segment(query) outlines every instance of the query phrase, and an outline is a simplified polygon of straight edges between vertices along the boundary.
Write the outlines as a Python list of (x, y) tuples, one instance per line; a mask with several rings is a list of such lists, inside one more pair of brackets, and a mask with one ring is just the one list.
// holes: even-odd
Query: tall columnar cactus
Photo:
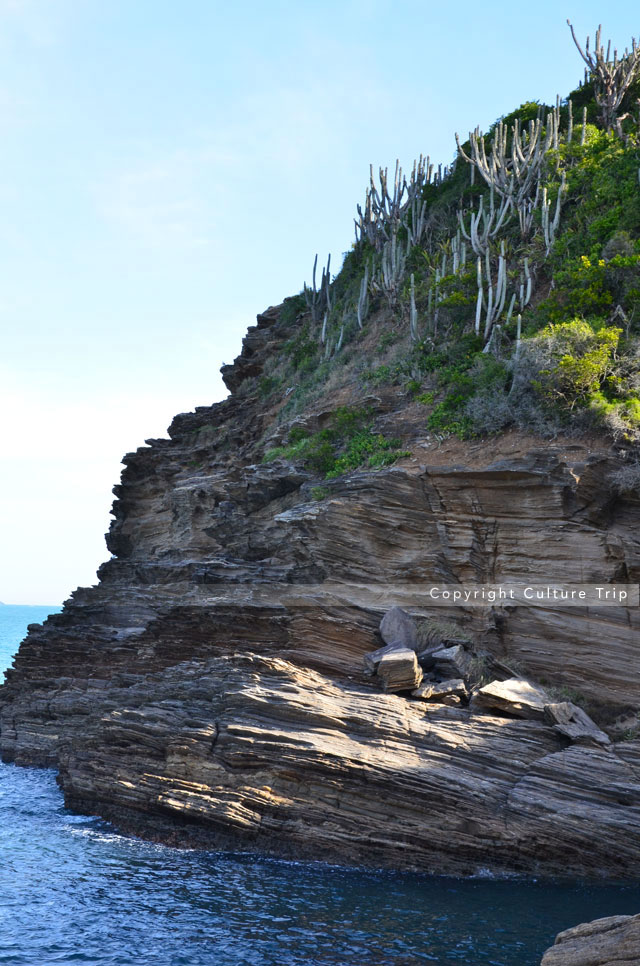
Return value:
[(307, 306), (311, 313), (313, 322), (316, 323), (323, 317), (323, 312), (326, 316), (330, 310), (330, 261), (331, 257), (329, 253), (326, 269), (323, 269), (321, 282), (319, 290), (316, 286), (316, 273), (317, 269), (318, 255), (316, 254), (314, 262), (312, 278), (312, 288), (309, 288), (304, 282), (304, 295)]
[(504, 310), (507, 288), (507, 268), (504, 243), (502, 241), (498, 261), (498, 269), (495, 287), (492, 278), (491, 261), (489, 249), (485, 255), (486, 293), (484, 287), (482, 263), (483, 259), (479, 256), (477, 260), (477, 278), (478, 292), (476, 304), (475, 333), (480, 336), (483, 308), (485, 319), (483, 333), (483, 339), (485, 346), (491, 335), (492, 329)]
[(613, 50), (613, 59), (611, 59), (611, 42), (608, 40), (606, 52), (601, 42), (601, 25), (599, 25), (595, 35), (594, 50), (590, 51), (590, 40), (588, 36), (584, 50), (578, 41), (572, 24), (567, 20), (575, 46), (586, 64), (593, 84), (594, 95), (600, 111), (600, 120), (606, 131), (610, 133), (615, 129), (621, 134), (621, 123), (629, 115), (617, 116), (625, 95), (636, 77), (640, 75), (640, 48), (633, 37), (631, 51), (625, 49), (624, 54), (619, 59), (617, 49)]
[(397, 305), (402, 284), (405, 274), (406, 255), (398, 240), (397, 231), (394, 231), (389, 240), (385, 243), (382, 253), (379, 276), (379, 287), (386, 296), (389, 307), (393, 310)]
[(540, 180), (536, 186), (535, 194), (531, 197), (523, 199), (518, 206), (517, 211), (521, 236), (525, 241), (529, 236), (533, 228), (535, 221), (535, 213), (539, 207), (540, 199)]
[(423, 236), (426, 225), (426, 218), (427, 208), (426, 201), (417, 194), (407, 203), (402, 212), (401, 223), (407, 234), (407, 255), (412, 248), (420, 244)]
[[(517, 118), (511, 129), (510, 143), (508, 126), (502, 120), (496, 127), (489, 155), (486, 150), (484, 138), (479, 128), (470, 133), (471, 156), (466, 154), (456, 133), (459, 154), (470, 164), (476, 167), (487, 184), (503, 198), (508, 200), (516, 211), (527, 213), (530, 203), (534, 202), (539, 188), (539, 181), (546, 154), (558, 141), (559, 109), (548, 112), (545, 128), (540, 117), (530, 121), (528, 130), (521, 129), (520, 122)], [(526, 224), (521, 217), (521, 225)]]
[(407, 231), (409, 247), (420, 242), (426, 223), (426, 205), (421, 196), (423, 187), (433, 179), (433, 167), (428, 157), (421, 156), (414, 164), (409, 179), (403, 176), (402, 169), (397, 161), (391, 190), (388, 169), (379, 168), (378, 183), (374, 177), (373, 166), (370, 166), (370, 185), (366, 192), (364, 211), (360, 205), (357, 206), (358, 217), (355, 221), (356, 243), (366, 238), (379, 255), (401, 223)]
[(468, 232), (465, 226), (465, 213), (460, 209), (458, 215), (460, 230), (464, 238), (470, 242), (476, 256), (484, 256), (489, 246), (490, 242), (509, 221), (511, 213), (511, 200), (507, 197), (501, 197), (500, 206), (496, 208), (494, 200), (494, 191), (493, 186), (490, 191), (489, 212), (484, 208), (484, 196), (480, 197), (477, 213), (472, 209), (470, 213), (470, 223)]
[(556, 199), (555, 212), (552, 219), (550, 213), (551, 205), (548, 199), (547, 187), (543, 188), (541, 212), (541, 219), (546, 248), (546, 254), (548, 255), (555, 238), (559, 224), (561, 211), (562, 201), (566, 188), (566, 180), (565, 173), (562, 171), (562, 178), (558, 190)]
[(370, 186), (366, 192), (364, 213), (360, 205), (357, 206), (358, 216), (356, 223), (356, 232), (360, 230), (360, 237), (367, 239), (377, 252), (381, 253), (386, 242), (390, 241), (392, 235), (400, 221), (403, 202), (407, 186), (406, 180), (402, 176), (402, 170), (397, 160), (392, 194), (389, 189), (388, 169), (379, 168), (379, 187), (374, 177), (372, 164), (370, 168)]
[(418, 342), (417, 311), (415, 296), (415, 280), (414, 273), (412, 273), (410, 279), (410, 337), (412, 342)]
[(529, 259), (525, 256), (523, 263), (523, 272), (520, 278), (519, 300), (520, 310), (522, 312), (531, 299), (532, 289), (532, 278), (529, 266)]
[(361, 281), (357, 306), (357, 321), (359, 329), (363, 328), (364, 320), (368, 312), (369, 277), (369, 265), (368, 262), (365, 266), (365, 270), (364, 275)]

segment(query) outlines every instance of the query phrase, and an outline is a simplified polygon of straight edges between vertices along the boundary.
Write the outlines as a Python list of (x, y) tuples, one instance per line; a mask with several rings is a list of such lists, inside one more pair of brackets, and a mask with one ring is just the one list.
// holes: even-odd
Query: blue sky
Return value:
[(454, 132), (484, 126), (530, 98), (550, 101), (574, 87), (583, 71), (565, 22), (570, 16), (582, 38), (606, 15), (603, 32), (623, 48), (640, 29), (636, 5), (625, 0), (607, 9), (589, 0), (559, 4), (438, 3), (378, 0), (312, 3), (197, 0), (0, 0), (0, 330), (3, 338), (0, 359), (0, 599), (6, 602), (58, 603), (77, 586), (93, 583), (96, 566), (107, 556), (103, 538), (122, 454), (163, 433), (173, 414), (223, 398), (218, 368), (238, 354), (243, 333), (259, 311), (300, 290), (318, 252), (337, 266), (352, 240), (355, 205), (363, 198), (370, 163), (392, 166), (397, 156), (407, 168), (421, 151), (446, 164), (455, 154)]

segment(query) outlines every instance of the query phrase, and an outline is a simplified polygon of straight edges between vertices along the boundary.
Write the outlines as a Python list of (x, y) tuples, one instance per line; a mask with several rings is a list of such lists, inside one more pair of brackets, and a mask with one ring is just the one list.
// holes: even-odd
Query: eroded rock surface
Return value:
[(179, 665), (112, 693), (101, 713), (84, 714), (84, 729), (61, 747), (61, 782), (68, 805), (112, 815), (142, 832), (148, 812), (195, 820), (210, 831), (213, 844), (234, 841), (242, 847), (353, 862), (466, 873), (487, 865), (529, 871), (635, 874), (640, 856), (640, 779), (634, 767), (614, 754), (588, 747), (570, 747), (542, 722), (499, 718), (383, 694), (369, 684), (340, 683), (276, 657), (238, 654)]
[(568, 929), (557, 936), (553, 947), (548, 950), (543, 957), (541, 966), (637, 966), (640, 962), (640, 915), (634, 916), (617, 916), (600, 919)]
[[(419, 621), (452, 621), (501, 668), (515, 661), (527, 676), (577, 690), (622, 716), (636, 713), (640, 689), (638, 608), (489, 605), (465, 608), (434, 606), (429, 586), (508, 582), (637, 583), (640, 578), (639, 499), (614, 493), (607, 480), (619, 461), (608, 448), (546, 442), (508, 458), (479, 451), (466, 463), (449, 458), (424, 438), (424, 413), (415, 432), (402, 412), (371, 403), (388, 433), (400, 432), (413, 457), (378, 471), (357, 471), (326, 483), (324, 498), (314, 499), (312, 473), (283, 459), (261, 463), (264, 448), (284, 442), (288, 432), (250, 388), (268, 356), (292, 336), (275, 308), (260, 316), (237, 363), (224, 374), (235, 395), (219, 404), (175, 417), (168, 439), (153, 440), (126, 457), (107, 545), (114, 557), (100, 568), (98, 586), (76, 591), (62, 613), (31, 629), (0, 692), (0, 749), (4, 760), (59, 767), (68, 802), (105, 815), (121, 808), (150, 819), (202, 820), (213, 835), (254, 837), (256, 842), (322, 853), (339, 842), (342, 856), (430, 869), (501, 865), (531, 871), (629, 874), (637, 860), (639, 741), (618, 742), (613, 748), (572, 745), (547, 722), (506, 720), (487, 707), (481, 713), (383, 694), (363, 673), (363, 656), (381, 647), (380, 619), (396, 604)], [(422, 659), (442, 676), (462, 678), (471, 656), (453, 633), (442, 656)], [(331, 414), (326, 405), (297, 418), (313, 431), (324, 427)]]

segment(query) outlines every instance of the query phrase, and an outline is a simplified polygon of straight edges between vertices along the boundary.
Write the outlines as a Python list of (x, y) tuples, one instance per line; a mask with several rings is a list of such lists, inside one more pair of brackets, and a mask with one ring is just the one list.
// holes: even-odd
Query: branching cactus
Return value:
[(547, 151), (558, 143), (559, 109), (548, 113), (544, 129), (540, 118), (530, 121), (528, 130), (521, 130), (520, 122), (517, 118), (511, 129), (511, 144), (510, 149), (507, 124), (499, 122), (496, 128), (489, 155), (487, 155), (484, 138), (479, 129), (470, 133), (471, 155), (464, 153), (458, 134), (456, 138), (459, 153), (470, 164), (476, 167), (487, 184), (504, 199), (508, 199), (516, 210), (526, 212), (530, 202), (534, 202), (538, 189), (540, 176)]
[(408, 232), (408, 247), (419, 244), (426, 224), (426, 205), (421, 196), (423, 187), (433, 179), (433, 167), (429, 158), (421, 156), (414, 164), (408, 181), (403, 175), (402, 170), (397, 160), (392, 188), (389, 181), (388, 169), (379, 169), (379, 185), (375, 180), (372, 166), (370, 166), (370, 185), (366, 192), (364, 212), (359, 204), (357, 208), (358, 216), (355, 221), (356, 244), (365, 238), (369, 242), (378, 254), (382, 253), (385, 244), (391, 241), (392, 236), (401, 223)]
[(490, 242), (508, 222), (510, 217), (511, 201), (510, 197), (501, 197), (500, 207), (496, 208), (494, 200), (494, 190), (492, 186), (490, 193), (489, 212), (484, 207), (484, 196), (480, 197), (478, 208), (476, 214), (471, 209), (469, 230), (467, 231), (465, 225), (465, 214), (461, 209), (458, 214), (460, 230), (464, 238), (470, 242), (476, 256), (484, 256), (489, 248)]
[(486, 292), (484, 286), (482, 258), (478, 256), (477, 263), (477, 278), (478, 292), (476, 305), (475, 331), (478, 336), (481, 331), (482, 314), (484, 309), (484, 317), (483, 338), (485, 345), (491, 335), (491, 331), (504, 310), (507, 287), (507, 270), (504, 241), (502, 242), (498, 263), (498, 272), (495, 287), (492, 278), (490, 253), (488, 249), (485, 258)]
[(393, 311), (397, 306), (401, 288), (405, 276), (406, 254), (398, 239), (397, 230), (392, 233), (390, 240), (386, 242), (383, 248), (379, 269), (372, 279), (371, 287), (374, 292), (382, 292), (386, 298), (389, 306)]
[(610, 133), (615, 129), (621, 134), (621, 122), (629, 115), (618, 116), (618, 112), (626, 93), (633, 82), (640, 74), (640, 48), (633, 37), (631, 51), (625, 49), (624, 54), (619, 59), (617, 49), (613, 50), (613, 59), (611, 59), (611, 42), (608, 40), (606, 52), (601, 40), (601, 25), (599, 25), (595, 35), (594, 50), (590, 51), (590, 40), (588, 36), (584, 49), (579, 43), (572, 24), (567, 20), (575, 46), (586, 64), (593, 84), (594, 95), (600, 111), (600, 120), (606, 131)]
[(407, 184), (403, 177), (399, 161), (396, 161), (395, 174), (393, 184), (393, 193), (389, 192), (388, 169), (379, 168), (379, 187), (376, 183), (373, 172), (373, 165), (370, 166), (370, 186), (366, 192), (364, 213), (360, 205), (357, 206), (358, 216), (356, 223), (356, 231), (360, 231), (360, 238), (366, 238), (378, 253), (382, 253), (385, 243), (389, 242), (400, 221), (402, 206)]
[(401, 222), (407, 233), (407, 255), (413, 247), (419, 245), (422, 239), (426, 225), (427, 204), (417, 193), (407, 204), (403, 209)]
[(394, 232), (389, 241), (385, 244), (382, 254), (380, 278), (382, 289), (392, 310), (396, 307), (405, 273), (406, 256), (401, 246), (398, 242), (397, 232)]

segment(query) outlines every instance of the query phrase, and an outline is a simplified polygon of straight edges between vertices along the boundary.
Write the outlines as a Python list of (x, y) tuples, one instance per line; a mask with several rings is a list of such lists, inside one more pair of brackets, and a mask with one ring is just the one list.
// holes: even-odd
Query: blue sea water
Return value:
[[(506, 966), (538, 966), (542, 953), (560, 929), (601, 916), (640, 912), (640, 885), (570, 884), (484, 878), (469, 880), (354, 870), (257, 858), (240, 854), (177, 850), (125, 837), (100, 820), (72, 814), (64, 808), (53, 772), (0, 765), (0, 966), (68, 966), (72, 964), (170, 966), (408, 966), (431, 963)], [(0, 606), (0, 669), (8, 666), (28, 623), (41, 621), (56, 608)]]

